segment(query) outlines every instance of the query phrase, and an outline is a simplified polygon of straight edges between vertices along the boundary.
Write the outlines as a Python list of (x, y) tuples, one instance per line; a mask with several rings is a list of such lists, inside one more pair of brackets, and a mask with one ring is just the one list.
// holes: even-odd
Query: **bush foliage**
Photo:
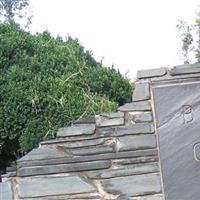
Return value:
[(69, 37), (65, 40), (59, 37), (54, 38), (47, 32), (34, 35), (24, 31), (15, 24), (0, 24), (0, 121), (0, 159), (0, 168), (1, 168), (30, 150), (37, 145), (39, 141), (54, 136), (58, 128), (67, 125), (73, 120), (81, 116), (103, 112), (107, 112), (116, 110), (118, 104), (122, 104), (131, 100), (132, 89), (128, 79), (124, 78), (119, 72), (112, 68), (105, 68), (93, 58), (89, 51), (85, 51), (83, 46), (80, 45), (78, 41)]

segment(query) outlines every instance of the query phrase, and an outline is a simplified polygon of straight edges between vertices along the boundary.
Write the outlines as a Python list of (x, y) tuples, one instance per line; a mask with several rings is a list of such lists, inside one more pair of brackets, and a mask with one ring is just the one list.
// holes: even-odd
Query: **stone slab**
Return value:
[(191, 74), (196, 73), (200, 73), (200, 63), (195, 63), (197, 64), (187, 64), (175, 66), (171, 69), (170, 74), (173, 76), (178, 75)]
[(123, 152), (111, 153), (95, 155), (82, 156), (78, 157), (70, 158), (63, 158), (44, 160), (39, 161), (23, 162), (18, 162), (18, 166), (19, 168), (24, 167), (37, 166), (41, 166), (58, 164), (77, 163), (81, 162), (85, 162), (101, 160), (122, 159), (120, 158), (136, 158), (150, 156), (157, 156), (158, 154), (158, 153), (157, 149), (148, 149), (146, 150), (142, 150)]
[(158, 68), (146, 70), (139, 70), (137, 73), (137, 77), (138, 79), (145, 78), (158, 77), (163, 76), (167, 73), (167, 69), (163, 67), (164, 68)]
[(90, 123), (95, 124), (96, 120), (95, 119), (95, 115), (91, 116), (88, 116), (80, 118), (74, 121), (73, 120), (73, 124), (92, 124)]
[(69, 127), (60, 128), (57, 133), (57, 137), (64, 137), (75, 136), (86, 135), (90, 135), (94, 134), (95, 128), (96, 128), (94, 124), (79, 124), (81, 125), (76, 125)]
[(117, 127), (109, 128), (105, 128), (97, 129), (97, 130), (96, 134), (100, 137), (113, 137), (113, 136), (117, 137), (127, 135), (145, 134), (146, 133), (154, 133), (155, 129), (154, 130), (154, 125), (151, 123), (137, 123), (139, 124), (134, 124), (126, 126)]
[(114, 169), (103, 171), (103, 170), (99, 172), (99, 171), (89, 172), (86, 174), (90, 177), (88, 178), (97, 179), (104, 179), (116, 177), (126, 176), (142, 174), (158, 172), (159, 170), (159, 168), (158, 163), (151, 163), (149, 164), (137, 165), (133, 166), (129, 166), (121, 168)]
[(124, 125), (124, 118), (110, 118), (110, 119), (106, 117), (99, 116), (97, 117), (96, 118), (96, 126), (98, 127), (102, 127), (115, 126)]
[(22, 177), (29, 176), (39, 175), (54, 174), (65, 173), (72, 172), (76, 172), (92, 170), (105, 169), (109, 168), (111, 166), (111, 162), (109, 161), (94, 161), (92, 162), (87, 162), (77, 163), (67, 164), (57, 165), (39, 166), (29, 167), (19, 168), (18, 171), (18, 176)]
[(135, 84), (135, 88), (133, 92), (132, 100), (135, 101), (141, 101), (150, 99), (150, 89), (149, 82), (147, 81), (143, 82), (136, 82)]
[(22, 198), (31, 198), (36, 197), (34, 198), (45, 196), (51, 196), (69, 194), (73, 194), (86, 193), (95, 192), (96, 188), (85, 181), (78, 176), (66, 176), (52, 177), (48, 176), (50, 177), (36, 177), (20, 179), (18, 181), (18, 186), (19, 196)]
[(152, 122), (153, 121), (153, 117), (151, 112), (145, 112), (139, 113), (129, 112), (127, 118), (128, 121), (138, 123)]
[(13, 197), (11, 186), (10, 182), (3, 182), (1, 183), (0, 181), (0, 200), (14, 200)]
[(136, 102), (128, 103), (118, 108), (119, 111), (123, 112), (138, 111), (151, 111), (151, 105), (149, 101), (140, 101)]
[(157, 194), (155, 195), (151, 195), (143, 196), (138, 199), (138, 197), (130, 198), (130, 200), (164, 200), (164, 196), (161, 194)]
[(42, 146), (42, 147), (35, 149), (34, 149), (23, 157), (18, 160), (18, 162), (31, 161), (47, 159), (59, 158), (66, 157), (70, 157), (70, 154), (68, 152), (59, 150), (53, 147), (48, 147)]
[(188, 82), (187, 83), (171, 84), (164, 85), (153, 88), (154, 101), (155, 105), (155, 111), (157, 122), (157, 128), (159, 143), (161, 165), (165, 195), (166, 200), (179, 199), (200, 199), (200, 192), (199, 188), (200, 172), (199, 168), (200, 164), (195, 151), (195, 147), (200, 141), (200, 136), (199, 132), (200, 128), (200, 103), (200, 82)]
[(123, 118), (124, 117), (124, 113), (122, 112), (111, 112), (109, 113), (104, 113), (99, 116), (101, 116), (106, 117), (110, 119), (115, 118)]
[(106, 192), (114, 194), (121, 194), (125, 195), (129, 197), (132, 196), (132, 197), (136, 196), (152, 194), (160, 193), (161, 192), (161, 188), (160, 177), (158, 174), (146, 174), (144, 175), (131, 176), (123, 177), (119, 177), (106, 180), (102, 181), (103, 186)]
[(127, 151), (139, 149), (152, 148), (156, 148), (157, 142), (156, 136), (152, 134), (153, 135), (149, 134), (145, 135), (139, 135), (129, 136), (119, 137), (117, 140), (117, 150), (120, 151)]

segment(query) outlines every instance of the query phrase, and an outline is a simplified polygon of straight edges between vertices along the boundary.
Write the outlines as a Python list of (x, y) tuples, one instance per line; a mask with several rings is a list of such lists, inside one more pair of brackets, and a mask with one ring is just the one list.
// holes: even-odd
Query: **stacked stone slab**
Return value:
[(200, 77), (200, 65), (177, 66), (170, 70), (166, 68), (138, 71), (137, 78), (133, 95), (133, 101), (120, 107), (116, 113), (107, 113), (96, 116), (90, 116), (76, 120), (70, 127), (59, 128), (56, 139), (41, 142), (38, 147), (17, 161), (17, 166), (8, 168), (7, 174), (3, 176), (3, 183), (0, 183), (0, 200), (49, 200), (74, 199), (78, 200), (82, 199), (101, 200), (164, 200), (163, 194), (158, 152), (157, 137), (155, 129), (155, 125), (151, 89), (151, 85), (158, 81), (163, 81), (171, 79), (179, 79), (195, 77)]

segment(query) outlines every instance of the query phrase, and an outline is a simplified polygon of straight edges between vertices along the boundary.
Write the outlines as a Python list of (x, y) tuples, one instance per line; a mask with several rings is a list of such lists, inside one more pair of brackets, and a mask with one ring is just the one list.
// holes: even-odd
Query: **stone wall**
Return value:
[(59, 128), (56, 139), (41, 142), (38, 148), (33, 150), (25, 156), (17, 161), (17, 166), (7, 168), (7, 174), (3, 176), (3, 181), (0, 185), (0, 200), (56, 200), (67, 199), (120, 200), (164, 200), (162, 185), (162, 181), (159, 158), (159, 151), (154, 117), (154, 105), (153, 105), (151, 88), (153, 84), (160, 83), (167, 80), (180, 80), (200, 77), (200, 65), (186, 65), (182, 66), (177, 66), (170, 70), (166, 68), (138, 71), (137, 78), (133, 95), (133, 102), (124, 105), (115, 113), (107, 113), (96, 116), (90, 116), (77, 120), (69, 127)]

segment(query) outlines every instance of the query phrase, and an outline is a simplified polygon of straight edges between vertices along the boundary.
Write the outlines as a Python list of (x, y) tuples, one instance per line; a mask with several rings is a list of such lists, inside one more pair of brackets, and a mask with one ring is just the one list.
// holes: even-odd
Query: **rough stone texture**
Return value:
[(137, 74), (137, 78), (139, 79), (144, 78), (148, 78), (155, 77), (164, 76), (167, 72), (166, 68), (156, 68), (158, 69), (143, 70), (138, 71)]
[(131, 176), (114, 178), (103, 181), (102, 182), (103, 185), (106, 191), (110, 193), (117, 194), (124, 194), (128, 196), (133, 196), (146, 195), (154, 193), (160, 193), (161, 191), (160, 178), (158, 174), (146, 174), (144, 175)]
[(96, 123), (97, 127), (101, 127), (114, 126), (123, 125), (124, 123), (124, 118), (110, 118), (99, 116), (100, 117), (96, 118)]
[(91, 178), (96, 179), (101, 179), (117, 177), (126, 176), (142, 174), (157, 172), (159, 171), (159, 168), (157, 163), (151, 163), (153, 164), (137, 165), (133, 166), (129, 166), (129, 168), (119, 168), (105, 171), (97, 172), (90, 172), (86, 174)]
[(83, 124), (79, 125), (76, 125), (69, 127), (60, 128), (57, 133), (57, 137), (65, 137), (74, 136), (85, 135), (89, 135), (94, 134), (95, 128), (96, 128), (94, 124)]
[(133, 101), (139, 101), (146, 100), (150, 99), (150, 89), (149, 82), (147, 81), (143, 82), (137, 82), (135, 83), (135, 87), (132, 98)]
[(151, 105), (149, 101), (138, 101), (140, 102), (136, 102), (128, 103), (118, 108), (118, 110), (122, 112), (137, 111), (150, 111), (151, 109)]
[(173, 66), (175, 67), (171, 69), (171, 75), (182, 75), (187, 74), (200, 73), (200, 63), (196, 63), (198, 64), (186, 64), (177, 66)]
[(11, 186), (12, 185), (8, 182), (2, 182), (4, 183), (0, 183), (0, 200), (14, 200), (12, 196), (13, 196)]
[(130, 124), (139, 123), (151, 122), (153, 121), (153, 117), (151, 112), (146, 112), (138, 113), (132, 112), (128, 112), (126, 115), (126, 122)]
[(80, 163), (56, 165), (40, 166), (29, 167), (21, 168), (19, 169), (18, 174), (20, 177), (37, 175), (54, 174), (64, 173), (71, 172), (76, 172), (92, 170), (103, 169), (109, 168), (111, 165), (110, 161), (95, 161), (91, 162), (84, 162)]
[(118, 151), (125, 151), (139, 149), (152, 148), (156, 148), (156, 143), (157, 143), (155, 135), (136, 135), (134, 136), (129, 136), (119, 137), (117, 140), (117, 147)]
[(54, 195), (75, 194), (84, 193), (95, 192), (96, 188), (79, 177), (77, 176), (71, 176), (65, 177), (59, 176), (61, 177), (39, 177), (20, 179), (18, 180), (19, 188), (19, 196), (22, 198), (27, 198), (38, 197)]
[(92, 116), (88, 116), (80, 118), (74, 121), (73, 124), (91, 124), (89, 123), (95, 124), (96, 120), (94, 115)]

